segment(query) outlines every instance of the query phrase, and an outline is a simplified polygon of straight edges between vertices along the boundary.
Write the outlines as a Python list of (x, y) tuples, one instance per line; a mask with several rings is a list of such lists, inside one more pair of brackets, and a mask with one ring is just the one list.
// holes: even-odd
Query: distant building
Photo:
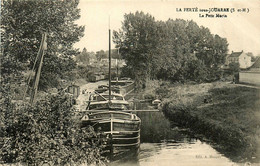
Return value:
[(251, 67), (247, 68), (248, 69), (240, 72), (239, 73), (239, 83), (243, 83), (256, 85), (260, 86), (260, 58), (258, 58)]
[(251, 66), (251, 56), (247, 56), (249, 55), (242, 51), (240, 52), (233, 52), (233, 50), (231, 54), (227, 56), (226, 63), (227, 67), (230, 63), (234, 62), (235, 63), (239, 63), (241, 69), (245, 69)]
[[(111, 67), (115, 67), (118, 66), (120, 68), (124, 66), (125, 65), (126, 65), (124, 60), (119, 59), (115, 59), (111, 58)], [(104, 66), (108, 66), (109, 62), (108, 59), (101, 59), (101, 64)]]
[(260, 58), (259, 56), (249, 69), (251, 71), (259, 72), (260, 74)]

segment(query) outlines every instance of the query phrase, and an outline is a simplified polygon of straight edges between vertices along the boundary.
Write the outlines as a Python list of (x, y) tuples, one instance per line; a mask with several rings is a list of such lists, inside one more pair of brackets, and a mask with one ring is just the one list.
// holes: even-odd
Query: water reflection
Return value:
[(138, 116), (142, 119), (141, 134), (141, 139), (142, 143), (140, 148), (140, 152), (138, 158), (138, 165), (150, 166), (155, 165), (179, 165), (183, 165), (187, 166), (192, 165), (236, 165), (214, 149), (209, 145), (200, 141), (195, 138), (192, 138), (187, 135), (187, 130), (179, 128), (170, 123), (165, 117), (162, 112), (137, 112)]
[(203, 165), (212, 166), (233, 166), (237, 165), (212, 148), (211, 146), (198, 140), (194, 139), (190, 140), (191, 139), (183, 139), (182, 141), (170, 140), (159, 143), (142, 143), (140, 147), (140, 151), (138, 155), (134, 158), (125, 158), (119, 161), (110, 164), (114, 166), (120, 165), (127, 166), (195, 166), (199, 166)]
[(139, 154), (138, 161), (138, 165), (143, 166), (155, 166), (159, 165), (166, 166), (192, 166), (196, 165), (201, 166), (199, 165), (220, 166), (231, 166), (237, 164), (233, 163), (228, 159), (216, 151), (207, 144), (203, 143), (198, 140), (194, 140), (190, 142), (185, 140), (182, 142), (177, 142), (173, 141), (173, 143), (169, 142), (155, 143), (145, 143), (141, 144), (141, 150)]
[(141, 127), (141, 142), (144, 143), (159, 143), (163, 141), (165, 142), (174, 140), (177, 141), (187, 140), (189, 141), (194, 138), (192, 138), (188, 137), (185, 133), (188, 131), (185, 129), (181, 129), (171, 124), (169, 120), (165, 118), (164, 114), (161, 112), (137, 112), (137, 114), (141, 119), (142, 120)]
[(188, 137), (187, 134), (184, 134), (184, 129), (180, 129), (172, 125), (164, 116), (162, 112), (137, 112), (137, 115), (142, 119), (141, 134), (141, 138), (140, 153), (133, 158), (126, 156), (125, 158), (120, 160), (116, 162), (111, 163), (111, 165), (115, 165), (132, 166), (134, 165), (141, 166), (181, 166), (207, 165), (212, 166), (231, 166), (236, 164), (218, 152), (209, 145), (198, 140), (197, 139)]

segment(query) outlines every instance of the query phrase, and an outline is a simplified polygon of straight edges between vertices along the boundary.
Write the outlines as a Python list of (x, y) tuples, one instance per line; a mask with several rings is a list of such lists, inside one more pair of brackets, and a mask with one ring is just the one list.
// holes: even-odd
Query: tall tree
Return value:
[(131, 73), (136, 79), (140, 83), (144, 82), (145, 78), (149, 76), (151, 72), (152, 66), (152, 60), (154, 56), (154, 49), (157, 45), (156, 32), (157, 28), (155, 20), (150, 14), (145, 14), (142, 12), (137, 12), (135, 13), (125, 14), (124, 18), (125, 18), (122, 24), (122, 30), (114, 31), (113, 41), (114, 41), (119, 49), (123, 59), (125, 59), (129, 69), (133, 72)]
[(99, 60), (100, 62), (100, 60), (108, 57), (108, 56), (105, 52), (104, 50), (101, 50), (96, 52), (96, 56), (97, 60)]
[[(119, 51), (119, 49), (111, 49), (111, 58), (116, 59), (122, 59), (121, 54)], [(105, 52), (107, 56), (108, 58), (109, 51), (108, 50)]]
[(90, 58), (90, 53), (88, 53), (86, 48), (83, 48), (82, 52), (78, 55), (76, 57), (76, 61), (79, 62), (86, 64), (86, 65), (89, 64)]
[[(80, 18), (80, 11), (77, 7), (80, 0), (51, 1), (53, 0), (21, 1), (16, 0), (10, 1), (7, 0), (2, 2), (1, 15), (2, 13), (1, 22), (1, 29), (3, 29), (1, 45), (3, 49), (3, 57), (6, 58), (12, 59), (12, 61), (7, 61), (4, 68), (9, 68), (7, 64), (14, 64), (11, 66), (16, 66), (20, 63), (25, 64), (25, 67), (31, 68), (36, 57), (37, 52), (39, 48), (42, 32), (48, 32), (48, 48), (45, 56), (41, 79), (47, 81), (57, 79), (62, 75), (64, 71), (73, 67), (72, 63), (62, 63), (67, 60), (72, 61), (71, 57), (79, 52), (71, 46), (83, 36), (84, 28), (83, 26), (79, 26), (73, 22)], [(40, 81), (40, 87), (43, 86), (42, 81)], [(50, 79), (49, 75), (54, 76)], [(51, 67), (54, 70), (50, 70)]]
[(160, 74), (162, 74), (168, 78), (169, 79), (174, 80), (185, 79), (184, 77), (186, 69), (186, 64), (190, 58), (192, 58), (191, 54), (190, 53), (190, 47), (189, 38), (185, 30), (187, 24), (185, 20), (179, 19), (174, 20), (170, 19), (163, 24), (166, 24), (160, 27), (164, 28), (163, 32), (164, 33), (159, 35), (162, 36), (162, 40), (160, 40), (159, 48), (161, 48), (160, 53), (159, 52), (160, 57), (159, 58), (163, 59), (164, 63), (161, 67)]
[(190, 80), (201, 81), (210, 79), (214, 80), (216, 75), (222, 64), (224, 64), (225, 58), (227, 52), (228, 46), (227, 40), (217, 35), (213, 35), (208, 28), (200, 27), (193, 21), (189, 21), (181, 19), (162, 21), (156, 21), (151, 15), (140, 12), (136, 12), (135, 14), (131, 13), (125, 15), (121, 30), (117, 31), (114, 31), (114, 41), (122, 54), (122, 56), (126, 61), (127, 66), (124, 68), (139, 81), (140, 77), (142, 83), (146, 77), (152, 78), (169, 79), (175, 81), (183, 81)]

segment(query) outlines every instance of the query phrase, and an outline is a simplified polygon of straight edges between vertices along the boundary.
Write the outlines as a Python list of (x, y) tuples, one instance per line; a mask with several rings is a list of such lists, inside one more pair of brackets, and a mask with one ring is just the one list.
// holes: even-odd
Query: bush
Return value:
[(101, 164), (103, 159), (100, 154), (100, 150), (102, 146), (97, 138), (98, 137), (92, 127), (80, 128), (80, 120), (75, 116), (70, 97), (64, 94), (63, 95), (47, 96), (46, 99), (38, 101), (34, 106), (26, 105), (17, 107), (9, 101), (6, 105), (1, 105), (3, 112), (1, 119), (1, 137), (4, 141), (0, 154), (0, 160), (6, 163), (18, 163), (26, 165), (39, 165), (44, 162), (51, 163), (55, 165), (75, 164), (78, 165), (85, 162), (89, 164)]
[[(246, 87), (228, 86), (217, 88), (215, 88), (220, 86), (212, 84), (212, 89), (207, 90), (210, 93), (203, 94), (202, 97), (194, 95), (191, 99), (188, 94), (186, 96), (183, 90), (178, 93), (184, 94), (179, 97), (173, 96), (162, 102), (162, 109), (166, 117), (180, 126), (190, 128), (193, 133), (204, 136), (206, 138), (218, 144), (218, 149), (223, 153), (235, 161), (241, 161), (246, 158), (250, 160), (253, 156), (259, 156), (257, 150), (259, 147), (259, 135), (257, 132), (260, 126), (258, 113), (259, 111), (259, 91), (255, 89)], [(202, 98), (210, 99), (211, 103), (206, 103), (198, 100), (199, 98), (204, 99)], [(259, 158), (257, 157), (253, 160), (259, 160)]]
[(149, 100), (155, 100), (156, 98), (155, 94), (147, 93), (149, 94), (145, 94), (144, 97), (144, 99)]
[(161, 86), (157, 88), (156, 88), (155, 92), (159, 97), (159, 99), (166, 98), (169, 94), (169, 88), (168, 90), (169, 86), (168, 84), (161, 84)]

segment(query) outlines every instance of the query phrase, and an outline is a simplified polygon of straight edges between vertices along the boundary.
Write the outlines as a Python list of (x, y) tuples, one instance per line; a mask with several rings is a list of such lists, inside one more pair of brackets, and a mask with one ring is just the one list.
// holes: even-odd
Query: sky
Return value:
[[(85, 47), (89, 52), (93, 51), (95, 52), (101, 50), (108, 50), (108, 39), (109, 19), (110, 21), (110, 27), (111, 31), (120, 29), (124, 18), (124, 14), (133, 13), (140, 11), (151, 14), (157, 20), (167, 21), (169, 18), (174, 19), (178, 18), (186, 20), (193, 20), (200, 26), (206, 27), (210, 29), (211, 33), (216, 34), (224, 38), (227, 38), (229, 45), (229, 53), (232, 51), (239, 52), (237, 51), (251, 52), (255, 55), (260, 54), (260, 0), (202, 0), (126, 0), (80, 0), (79, 8), (81, 9), (81, 18), (76, 23), (80, 25), (85, 25), (85, 34), (78, 43), (73, 46), (82, 50)], [(234, 8), (236, 12), (215, 12), (211, 13), (201, 12), (190, 12), (184, 11), (184, 8), (196, 8), (200, 9), (219, 8)], [(228, 15), (226, 18), (219, 18), (215, 17), (216, 13)], [(247, 12), (239, 12), (237, 10), (246, 8)], [(214, 18), (206, 17), (206, 14), (213, 14)], [(181, 8), (181, 12), (176, 10), (176, 8)], [(204, 17), (199, 17), (199, 14), (204, 15)], [(116, 46), (112, 43), (112, 49)]]

